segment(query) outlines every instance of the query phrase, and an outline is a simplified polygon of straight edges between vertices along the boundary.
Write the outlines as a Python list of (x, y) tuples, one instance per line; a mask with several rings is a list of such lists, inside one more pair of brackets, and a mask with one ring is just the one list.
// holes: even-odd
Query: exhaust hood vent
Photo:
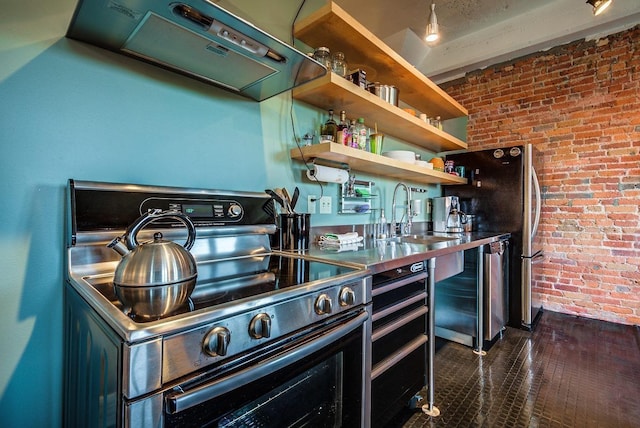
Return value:
[(324, 75), (326, 68), (299, 51), (209, 1), (203, 0), (193, 0), (188, 3), (151, 0), (80, 0), (67, 33), (67, 37), (86, 42), (143, 60), (227, 89), (258, 101), (262, 101), (287, 90)]

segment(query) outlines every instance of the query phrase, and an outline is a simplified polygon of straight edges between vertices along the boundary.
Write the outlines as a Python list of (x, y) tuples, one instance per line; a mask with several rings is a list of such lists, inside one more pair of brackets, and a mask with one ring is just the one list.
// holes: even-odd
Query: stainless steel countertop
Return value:
[(333, 249), (323, 248), (316, 243), (310, 244), (310, 248), (303, 253), (307, 256), (316, 259), (357, 265), (367, 269), (373, 274), (386, 271), (417, 262), (440, 257), (455, 252), (478, 247), (493, 242), (509, 238), (510, 234), (504, 233), (472, 232), (455, 235), (428, 232), (426, 235), (438, 237), (454, 237), (459, 239), (426, 243), (418, 243), (418, 239), (410, 242), (394, 242), (390, 240), (380, 240), (366, 239), (362, 242), (363, 246), (354, 251), (337, 251)]

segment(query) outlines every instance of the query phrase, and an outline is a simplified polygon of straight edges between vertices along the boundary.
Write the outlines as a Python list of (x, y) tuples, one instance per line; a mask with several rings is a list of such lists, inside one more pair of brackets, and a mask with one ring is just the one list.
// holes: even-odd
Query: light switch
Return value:
[(332, 210), (332, 200), (331, 196), (324, 196), (320, 198), (320, 206), (319, 213), (322, 214), (331, 214)]

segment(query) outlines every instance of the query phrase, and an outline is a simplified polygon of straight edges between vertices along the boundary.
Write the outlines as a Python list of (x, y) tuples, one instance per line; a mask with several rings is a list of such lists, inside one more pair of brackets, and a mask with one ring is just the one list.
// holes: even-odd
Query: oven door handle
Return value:
[(285, 367), (295, 362), (303, 359), (337, 341), (354, 330), (362, 326), (369, 316), (367, 312), (363, 312), (353, 319), (328, 332), (304, 345), (287, 352), (265, 360), (256, 365), (197, 387), (186, 392), (178, 390), (170, 393), (166, 396), (167, 413), (175, 414), (248, 384)]

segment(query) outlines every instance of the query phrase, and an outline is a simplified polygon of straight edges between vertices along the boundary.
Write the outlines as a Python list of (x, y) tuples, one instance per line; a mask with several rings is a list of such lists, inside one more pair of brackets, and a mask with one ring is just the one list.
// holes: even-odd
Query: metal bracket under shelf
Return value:
[(369, 214), (379, 210), (379, 209), (374, 208), (370, 208), (370, 209), (364, 211), (350, 210), (341, 210), (337, 212), (340, 214)]
[(350, 173), (351, 171), (349, 164), (343, 162), (331, 160), (332, 159), (327, 159), (319, 157), (315, 157), (311, 159), (312, 164), (316, 165), (327, 166), (338, 168), (346, 170)]

